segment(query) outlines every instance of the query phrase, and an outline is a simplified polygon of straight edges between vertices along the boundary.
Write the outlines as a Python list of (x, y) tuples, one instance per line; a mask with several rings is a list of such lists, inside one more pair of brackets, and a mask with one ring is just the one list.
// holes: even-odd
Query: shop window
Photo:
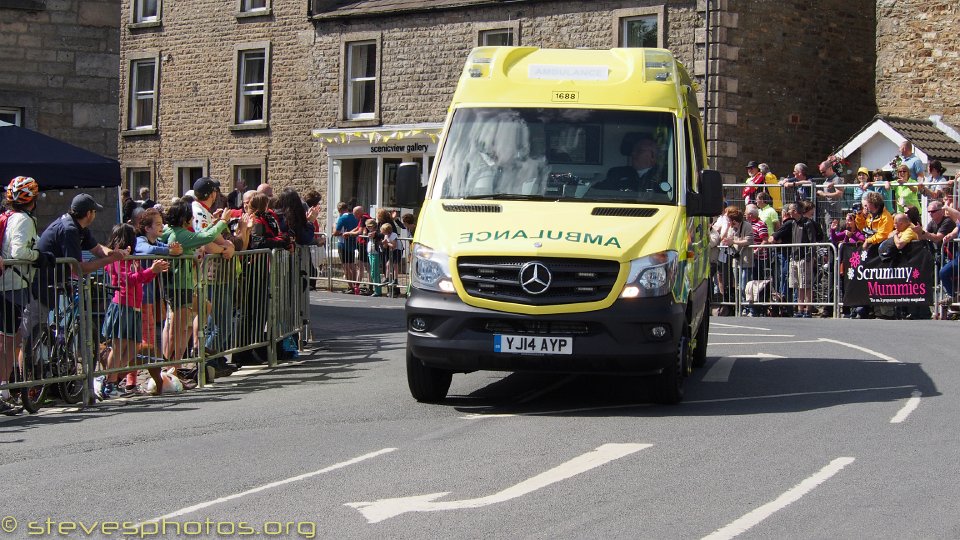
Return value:
[(346, 118), (350, 120), (360, 120), (375, 119), (377, 110), (377, 80), (379, 69), (377, 45), (377, 41), (361, 41), (347, 44), (346, 49), (347, 78), (346, 83)]
[(237, 54), (237, 81), (235, 101), (235, 127), (241, 129), (253, 127), (258, 128), (266, 127), (268, 116), (269, 92), (269, 44), (261, 44), (261, 46), (238, 47)]
[(22, 109), (9, 107), (0, 107), (0, 122), (4, 122), (11, 125), (22, 126), (23, 117), (22, 113)]
[(128, 129), (133, 130), (154, 129), (156, 125), (157, 97), (157, 58), (146, 58), (131, 61), (129, 90), (130, 88), (129, 101)]
[(644, 8), (619, 10), (614, 13), (614, 17), (616, 28), (616, 47), (665, 47), (664, 29), (665, 9), (662, 5)]

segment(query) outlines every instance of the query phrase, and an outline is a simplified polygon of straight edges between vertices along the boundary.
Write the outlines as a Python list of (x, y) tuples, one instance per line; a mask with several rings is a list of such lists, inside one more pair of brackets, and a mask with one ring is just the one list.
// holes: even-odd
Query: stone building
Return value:
[[(333, 219), (337, 200), (380, 206), (392, 206), (392, 181), (399, 162), (418, 159), (429, 170), (445, 111), (468, 51), (481, 43), (560, 47), (658, 46), (671, 49), (697, 78), (706, 115), (711, 163), (732, 182), (743, 175), (743, 164), (754, 159), (769, 162), (776, 173), (787, 173), (795, 162), (817, 163), (879, 112), (903, 114), (904, 102), (912, 99), (952, 120), (948, 98), (929, 87), (915, 100), (916, 77), (937, 72), (937, 59), (953, 59), (957, 47), (940, 38), (949, 21), (957, 22), (956, 5), (950, 1), (834, 0), (775, 2), (763, 0), (596, 0), (589, 3), (569, 0), (436, 0), (429, 2), (406, 0), (233, 0), (228, 4), (204, 0), (186, 3), (157, 0), (127, 0), (122, 3), (121, 47), (120, 154), (128, 183), (154, 186), (162, 196), (180, 195), (199, 175), (212, 175), (230, 189), (239, 178), (249, 187), (261, 182), (321, 191)], [(907, 26), (918, 33), (917, 43), (906, 47), (889, 38)]]
[[(117, 137), (120, 37), (118, 23), (121, 0), (0, 0), (0, 121), (22, 126), (113, 159), (118, 158)], [(45, 192), (37, 212), (41, 227), (64, 211), (75, 193), (71, 190)], [(97, 190), (96, 195), (105, 204), (117, 206), (117, 192), (112, 190)], [(109, 229), (110, 220), (103, 219), (97, 232), (101, 239)]]

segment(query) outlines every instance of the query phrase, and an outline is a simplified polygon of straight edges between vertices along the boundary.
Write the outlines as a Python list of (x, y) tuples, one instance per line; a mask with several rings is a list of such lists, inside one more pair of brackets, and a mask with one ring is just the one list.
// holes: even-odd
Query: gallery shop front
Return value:
[(397, 209), (404, 213), (414, 211), (396, 206), (395, 196), (396, 174), (401, 162), (416, 162), (421, 164), (422, 182), (426, 185), (436, 152), (442, 124), (425, 123), (371, 128), (339, 129), (316, 129), (311, 132), (327, 153), (329, 177), (327, 184), (327, 231), (331, 231), (337, 217), (337, 205), (341, 200), (352, 206), (361, 205), (373, 216), (377, 208)]

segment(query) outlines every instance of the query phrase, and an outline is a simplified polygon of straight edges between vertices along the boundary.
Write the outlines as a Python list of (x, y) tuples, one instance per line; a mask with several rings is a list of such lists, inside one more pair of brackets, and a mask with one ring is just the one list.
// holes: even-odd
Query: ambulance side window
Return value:
[(699, 192), (699, 174), (705, 167), (703, 151), (703, 144), (702, 131), (699, 119), (692, 116), (688, 116), (687, 127), (687, 139), (691, 152), (691, 161), (688, 168), (688, 189), (695, 192)]

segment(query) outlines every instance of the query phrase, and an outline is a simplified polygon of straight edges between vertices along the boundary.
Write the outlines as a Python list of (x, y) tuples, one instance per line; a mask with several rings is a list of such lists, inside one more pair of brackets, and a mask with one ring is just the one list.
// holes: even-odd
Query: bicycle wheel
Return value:
[[(75, 375), (82, 375), (84, 372), (82, 364), (75, 348), (75, 344), (70, 345), (62, 345), (55, 348), (54, 357), (59, 368), (60, 376)], [(71, 405), (80, 403), (82, 400), (83, 391), (86, 380), (85, 378), (78, 379), (59, 383), (59, 393), (64, 402)]]
[[(42, 381), (45, 373), (43, 366), (48, 365), (51, 350), (50, 345), (50, 339), (51, 333), (47, 327), (41, 326), (38, 335), (34, 336), (34, 341), (29, 358), (24, 357), (24, 363), (31, 367), (25, 368), (30, 371), (30, 378), (34, 381)], [(42, 384), (25, 387), (20, 390), (21, 403), (25, 410), (31, 413), (37, 413), (46, 399), (48, 390), (46, 385)], [(24, 380), (27, 380), (27, 374), (24, 372)]]
[(37, 385), (35, 386), (25, 387), (20, 389), (21, 404), (26, 411), (32, 414), (37, 413), (42, 406), (47, 397), (48, 387), (45, 385)]

